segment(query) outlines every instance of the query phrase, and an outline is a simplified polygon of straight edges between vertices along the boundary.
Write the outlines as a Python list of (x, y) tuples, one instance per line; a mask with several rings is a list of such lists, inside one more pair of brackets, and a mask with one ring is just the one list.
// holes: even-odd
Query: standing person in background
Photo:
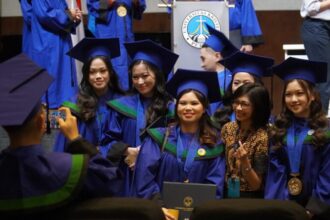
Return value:
[[(99, 148), (104, 130), (104, 124), (106, 120), (106, 117), (109, 117), (111, 109), (107, 106), (107, 102), (116, 98), (118, 98), (124, 94), (119, 86), (118, 77), (112, 66), (111, 59), (120, 56), (119, 38), (107, 39), (85, 38), (69, 51), (68, 55), (84, 63), (82, 70), (83, 77), (80, 86), (79, 93), (62, 103), (62, 106), (68, 107), (71, 111), (78, 119), (78, 124), (80, 135), (98, 148)], [(59, 133), (54, 146), (54, 151), (58, 151), (61, 152), (66, 151), (66, 146), (68, 141), (63, 134)]]
[(29, 56), (31, 57), (31, 50), (33, 42), (31, 35), (31, 24), (32, 10), (32, 6), (31, 4), (32, 0), (20, 0), (21, 11), (23, 16), (23, 21), (22, 40), (22, 52), (23, 52)]
[(226, 186), (227, 198), (263, 198), (265, 174), (267, 170), (268, 146), (268, 140), (267, 127), (272, 105), (270, 99), (267, 89), (262, 85), (254, 83), (246, 83), (234, 91), (233, 98), (232, 107), (235, 114), (236, 120), (228, 123), (223, 126), (221, 132), (222, 139), (226, 148), (226, 160), (227, 164), (226, 175)]
[(239, 47), (241, 52), (252, 52), (253, 47), (263, 43), (262, 33), (256, 14), (253, 4), (252, 0), (229, 0), (229, 2), (233, 2), (236, 6), (233, 8), (229, 8), (229, 20), (230, 36), (229, 38), (238, 49)]
[[(203, 69), (207, 71), (216, 72), (218, 77), (218, 80), (220, 91), (219, 91), (222, 97), (230, 84), (232, 77), (231, 72), (223, 66), (220, 62), (221, 60), (234, 54), (238, 50), (228, 39), (222, 32), (218, 31), (211, 26), (207, 25), (208, 30), (210, 35), (208, 37), (200, 50), (201, 65)], [(218, 108), (222, 106), (222, 102), (211, 103), (209, 107), (210, 107), (209, 112), (212, 116)]]
[(121, 56), (113, 60), (113, 64), (115, 69), (118, 74), (120, 80), (120, 84), (122, 88), (126, 90), (129, 89), (129, 84), (128, 67), (130, 64), (128, 55), (124, 46), (124, 43), (126, 43), (134, 41), (133, 24), (133, 19), (141, 19), (143, 13), (146, 8), (145, 0), (87, 0), (87, 5), (89, 14), (89, 28), (96, 38), (113, 38), (117, 37), (120, 41), (120, 46)]
[(301, 15), (304, 19), (301, 29), (301, 37), (303, 41), (308, 59), (314, 61), (320, 61), (328, 63), (327, 81), (317, 84), (317, 87), (321, 95), (321, 99), (323, 107), (323, 109), (328, 109), (330, 94), (330, 0), (303, 0), (300, 12)]
[(54, 81), (48, 90), (48, 97), (49, 109), (57, 108), (66, 100), (74, 95), (77, 91), (76, 73), (75, 69), (74, 60), (65, 54), (72, 48), (71, 38), (70, 34), (75, 32), (76, 25), (79, 24), (82, 16), (81, 11), (77, 8), (73, 9), (69, 9), (65, 0), (45, 0), (41, 1), (37, 0), (32, 0), (32, 5), (33, 15), (31, 20), (33, 45), (31, 57), (36, 63), (42, 67), (46, 68), (49, 73), (54, 77)]
[[(82, 17), (79, 25), (77, 25), (76, 29), (76, 33), (72, 33), (71, 35), (72, 45), (73, 47), (79, 42), (83, 39), (85, 38), (85, 33), (83, 17)], [(83, 11), (82, 3), (81, 5), (81, 0), (66, 0), (68, 7), (74, 9), (78, 7), (82, 12), (87, 12), (85, 7), (85, 11)], [(82, 79), (82, 75), (80, 71), (82, 69), (83, 63), (77, 60), (75, 60), (76, 74), (77, 80), (77, 84), (79, 85)]]
[[(322, 109), (322, 104), (320, 100), (320, 95), (315, 86), (316, 84), (327, 80), (327, 64), (324, 62), (320, 62), (305, 60), (294, 58), (289, 58), (282, 63), (274, 67), (273, 72), (285, 81), (282, 99), (283, 105), (282, 112), (276, 119), (271, 129), (271, 142), (269, 158), (269, 165), (265, 190), (265, 199), (291, 200), (296, 202), (306, 208), (307, 213), (314, 219), (318, 219), (330, 207), (330, 158), (329, 127), (326, 115)], [(321, 219), (330, 219), (328, 215)]]

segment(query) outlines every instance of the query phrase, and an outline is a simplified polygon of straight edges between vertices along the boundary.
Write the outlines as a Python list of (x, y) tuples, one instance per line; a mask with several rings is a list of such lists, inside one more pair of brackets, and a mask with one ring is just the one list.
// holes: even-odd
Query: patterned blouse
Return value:
[[(239, 167), (238, 162), (235, 163), (231, 153), (232, 153), (232, 149), (238, 142), (240, 139), (244, 145), (248, 153), (248, 158), (251, 162), (251, 166), (258, 175), (264, 179), (264, 175), (267, 169), (268, 155), (268, 135), (266, 129), (260, 128), (256, 131), (252, 131), (245, 137), (243, 142), (243, 136), (239, 130), (239, 127), (236, 121), (227, 123), (223, 127), (221, 133), (222, 139), (225, 145), (226, 149), (226, 161), (227, 165), (226, 174), (226, 181), (230, 177), (232, 173), (235, 168)], [(240, 191), (252, 191), (248, 185), (247, 181), (244, 178), (241, 170), (237, 170), (237, 174), (240, 179)], [(236, 165), (235, 167), (234, 162)]]

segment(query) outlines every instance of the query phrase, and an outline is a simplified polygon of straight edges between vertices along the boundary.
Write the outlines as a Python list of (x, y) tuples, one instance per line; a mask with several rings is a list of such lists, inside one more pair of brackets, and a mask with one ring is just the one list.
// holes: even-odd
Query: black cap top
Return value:
[(24, 54), (21, 54), (0, 64), (1, 73), (0, 74), (0, 124), (2, 126), (7, 126), (22, 125), (39, 102), (42, 96), (48, 88), (53, 79), (45, 70), (37, 65)]

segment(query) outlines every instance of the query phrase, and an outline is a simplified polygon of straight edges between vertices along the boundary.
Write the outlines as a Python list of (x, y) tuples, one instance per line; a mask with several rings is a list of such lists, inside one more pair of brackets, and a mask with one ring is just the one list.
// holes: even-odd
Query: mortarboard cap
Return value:
[(203, 46), (206, 46), (211, 48), (215, 51), (217, 52), (221, 52), (223, 56), (229, 56), (233, 54), (238, 51), (238, 50), (225, 35), (221, 32), (217, 30), (210, 26), (211, 25), (206, 24), (207, 27), (210, 35), (206, 40)]
[(267, 70), (274, 64), (274, 60), (272, 58), (253, 55), (241, 52), (236, 52), (236, 53), (229, 57), (225, 59), (220, 61), (220, 63), (224, 65), (225, 67), (231, 71), (233, 75), (234, 75), (239, 72), (247, 72), (257, 77), (262, 78), (260, 77), (270, 76), (270, 72)]
[(327, 63), (307, 60), (290, 57), (284, 61), (280, 64), (274, 67), (273, 68), (273, 72), (285, 81), (291, 80), (294, 79), (301, 79), (314, 83), (312, 84), (326, 82), (327, 78)]
[(84, 63), (88, 61), (90, 58), (98, 56), (104, 56), (108, 57), (113, 58), (120, 56), (120, 50), (119, 39), (117, 38), (84, 38), (70, 50), (67, 54), (72, 57)]
[(53, 80), (53, 78), (42, 68), (38, 66), (23, 53), (0, 64), (1, 73), (0, 74), (0, 85), (0, 126), (17, 126), (22, 125), (25, 121), (35, 109), (36, 105), (39, 103), (42, 96), (46, 91)]
[(174, 75), (171, 79), (166, 85), (166, 89), (168, 93), (172, 95), (173, 97), (177, 97), (181, 92), (187, 89), (192, 89), (196, 90), (200, 92), (207, 97), (210, 103), (222, 100), (221, 99), (220, 94), (219, 82), (218, 84), (217, 74), (215, 72), (201, 71), (182, 69), (178, 69)]
[(153, 64), (162, 70), (163, 74), (165, 74), (165, 79), (167, 79), (168, 74), (171, 72), (179, 56), (171, 51), (150, 40), (140, 40), (142, 41), (137, 41), (129, 43), (124, 44), (128, 53), (132, 60), (133, 61), (140, 60), (144, 60), (149, 62)]

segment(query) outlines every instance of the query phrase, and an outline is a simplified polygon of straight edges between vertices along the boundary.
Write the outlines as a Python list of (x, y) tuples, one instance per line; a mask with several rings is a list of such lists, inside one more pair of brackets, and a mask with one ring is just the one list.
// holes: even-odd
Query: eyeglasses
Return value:
[(247, 102), (243, 101), (239, 101), (237, 100), (233, 102), (232, 105), (233, 109), (236, 109), (239, 105), (243, 111), (244, 110), (252, 106), (251, 105), (251, 104)]

